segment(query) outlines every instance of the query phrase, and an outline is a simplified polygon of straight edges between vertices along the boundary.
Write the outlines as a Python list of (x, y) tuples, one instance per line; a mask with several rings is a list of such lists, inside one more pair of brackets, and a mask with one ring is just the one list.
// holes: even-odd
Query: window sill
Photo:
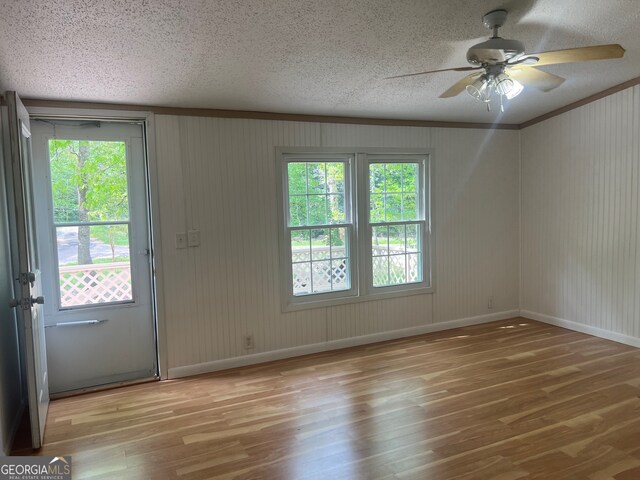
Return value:
[[(282, 305), (282, 312), (284, 313), (311, 309), (320, 308), (324, 308), (342, 305), (374, 301), (395, 298), (435, 293), (435, 287), (431, 286), (429, 287), (424, 287), (408, 288), (400, 290), (346, 296), (338, 298), (322, 299), (317, 299), (312, 295), (301, 297), (293, 297), (298, 301), (292, 302), (288, 298)], [(304, 297), (304, 300), (299, 300)]]

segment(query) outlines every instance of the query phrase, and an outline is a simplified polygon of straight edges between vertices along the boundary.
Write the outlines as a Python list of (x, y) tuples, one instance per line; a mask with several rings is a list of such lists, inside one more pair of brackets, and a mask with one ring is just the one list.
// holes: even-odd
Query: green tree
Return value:
[[(54, 219), (55, 223), (84, 223), (92, 221), (115, 221), (128, 219), (128, 201), (125, 142), (117, 142), (81, 140), (53, 139), (49, 141), (52, 194), (53, 192)], [(78, 264), (93, 264), (90, 249), (91, 227), (81, 224), (78, 228)], [(115, 259), (115, 226), (107, 228), (112, 251), (112, 258)]]

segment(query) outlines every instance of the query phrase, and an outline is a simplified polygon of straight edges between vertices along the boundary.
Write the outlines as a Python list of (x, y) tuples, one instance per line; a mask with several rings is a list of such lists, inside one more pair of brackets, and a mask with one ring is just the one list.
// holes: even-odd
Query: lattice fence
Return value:
[(61, 306), (65, 307), (92, 304), (116, 302), (132, 300), (131, 275), (130, 264), (126, 262), (111, 263), (86, 265), (60, 266), (60, 284)]

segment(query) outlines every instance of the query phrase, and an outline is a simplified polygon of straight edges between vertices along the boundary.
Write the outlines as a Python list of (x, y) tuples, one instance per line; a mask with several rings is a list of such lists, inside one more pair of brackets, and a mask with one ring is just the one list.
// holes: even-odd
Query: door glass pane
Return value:
[(132, 301), (130, 249), (129, 244), (129, 225), (101, 225), (99, 226), (66, 226), (56, 227), (57, 249), (59, 272), (60, 306), (64, 308), (82, 305)]
[(126, 144), (122, 141), (106, 141), (49, 139), (49, 151), (53, 204), (54, 223), (66, 223), (96, 221), (125, 221), (129, 219), (129, 206), (127, 182)]

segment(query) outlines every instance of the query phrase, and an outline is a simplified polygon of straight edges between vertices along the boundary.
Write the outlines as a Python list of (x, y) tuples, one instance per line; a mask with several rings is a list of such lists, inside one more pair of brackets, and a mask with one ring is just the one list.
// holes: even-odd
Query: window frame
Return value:
[[(355, 155), (341, 150), (336, 152), (318, 151), (312, 152), (302, 151), (298, 153), (287, 150), (282, 152), (277, 156), (279, 160), (280, 178), (278, 184), (279, 212), (280, 274), (282, 279), (281, 288), (283, 305), (312, 306), (319, 304), (329, 304), (334, 300), (358, 296), (359, 285), (356, 225), (356, 209), (354, 204), (355, 164)], [(349, 233), (348, 251), (350, 288), (342, 290), (294, 295), (292, 286), (293, 282), (291, 239), (291, 231), (323, 228), (346, 228)], [(289, 210), (288, 171), (287, 164), (295, 162), (308, 163), (325, 162), (337, 163), (341, 162), (345, 164), (344, 179), (345, 223), (297, 226), (289, 226), (290, 215)]]
[[(364, 239), (364, 253), (368, 257), (363, 263), (365, 267), (364, 295), (377, 297), (380, 295), (397, 292), (408, 292), (419, 289), (419, 293), (429, 293), (432, 288), (432, 272), (430, 267), (431, 239), (431, 199), (429, 182), (431, 178), (430, 171), (430, 154), (402, 154), (364, 153), (362, 162), (365, 188), (364, 193), (365, 198), (363, 202), (365, 210), (362, 217), (365, 221), (366, 235), (362, 235)], [(422, 260), (421, 264), (422, 278), (421, 282), (415, 282), (377, 286), (373, 286), (373, 246), (371, 242), (373, 227), (378, 226), (408, 225), (409, 224), (419, 224), (422, 242), (421, 249)], [(370, 216), (370, 201), (371, 197), (370, 174), (370, 165), (375, 164), (388, 164), (391, 163), (416, 163), (419, 167), (419, 187), (416, 193), (420, 198), (418, 220), (372, 222)], [(363, 227), (359, 226), (361, 232)]]
[[(285, 312), (421, 294), (435, 293), (434, 256), (435, 249), (433, 219), (433, 188), (434, 150), (430, 148), (412, 149), (316, 147), (275, 147), (277, 181), (276, 186), (277, 199), (279, 267), (281, 310)], [(345, 169), (345, 219), (351, 222), (345, 224), (350, 232), (349, 254), (351, 277), (351, 288), (347, 290), (299, 295), (293, 295), (293, 283), (290, 230), (295, 229), (335, 227), (343, 224), (302, 227), (289, 227), (288, 162), (344, 161), (339, 158), (349, 159)], [(378, 287), (373, 287), (371, 233), (373, 228), (369, 218), (370, 189), (369, 184), (369, 164), (401, 162), (403, 160), (421, 163), (420, 171), (421, 195), (420, 207), (421, 220), (400, 223), (422, 223), (422, 281), (418, 282)]]

